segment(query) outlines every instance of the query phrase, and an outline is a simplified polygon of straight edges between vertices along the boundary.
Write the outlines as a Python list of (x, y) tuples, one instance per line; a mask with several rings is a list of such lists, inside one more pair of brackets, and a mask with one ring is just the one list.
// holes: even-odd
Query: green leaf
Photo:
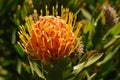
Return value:
[(98, 73), (93, 73), (89, 78), (89, 80), (93, 80), (93, 79), (96, 75)]
[(85, 65), (85, 67), (87, 67), (93, 64), (100, 59), (103, 55), (103, 53), (98, 54), (100, 55), (92, 55), (88, 60)]
[(88, 71), (85, 71), (87, 78), (87, 80), (93, 80), (93, 79), (96, 75), (96, 73), (94, 73), (91, 75), (89, 75)]
[[(106, 66), (101, 66), (105, 68), (102, 68), (102, 75), (105, 76), (108, 74), (109, 74), (109, 72), (114, 70), (116, 65), (118, 64), (118, 61), (114, 62), (114, 64), (112, 61), (108, 62), (105, 64), (104, 65)], [(111, 64), (112, 64), (112, 65), (111, 66)], [(108, 66), (109, 66), (109, 67), (108, 68)]]
[(83, 63), (81, 63), (73, 67), (73, 70), (79, 71), (77, 70), (81, 71), (84, 67), (83, 67), (85, 63), (84, 61)]
[(47, 79), (45, 78), (44, 75), (39, 68), (39, 65), (36, 63), (29, 60), (31, 59), (28, 58), (31, 70), (31, 71), (34, 77), (34, 72), (41, 78), (45, 80)]
[(116, 42), (117, 38), (113, 38), (113, 39), (108, 42), (108, 43), (104, 45), (104, 48), (106, 48), (110, 46)]
[(18, 60), (17, 69), (18, 73), (21, 74), (22, 68), (21, 62), (22, 61)]
[(82, 13), (84, 17), (90, 21), (92, 17), (90, 13), (86, 10), (83, 8), (81, 8)]
[[(69, 78), (67, 79), (72, 80), (74, 80), (78, 78), (80, 73), (84, 68), (88, 67), (100, 59), (103, 55), (103, 53), (102, 53), (98, 55), (93, 55), (89, 58), (87, 62), (83, 62), (73, 67), (73, 72), (68, 76)], [(91, 78), (95, 76), (95, 74), (91, 76)]]
[(91, 22), (89, 20), (83, 27), (83, 32), (84, 34), (89, 33), (88, 39), (90, 40), (91, 39), (93, 34), (95, 31), (95, 30)]
[(120, 34), (120, 22), (119, 22), (114, 26), (112, 27), (114, 28), (112, 28), (104, 35), (103, 40), (105, 40), (106, 39), (108, 35), (112, 34), (113, 37), (118, 36), (116, 35)]
[(14, 44), (16, 43), (16, 31), (17, 30), (13, 29), (12, 34), (12, 41), (11, 39), (13, 45)]
[(119, 49), (120, 47), (120, 45), (118, 45), (115, 49), (107, 54), (103, 61), (98, 62), (97, 65), (99, 66), (105, 63), (111, 59)]
[(101, 17), (105, 16), (104, 15), (104, 11), (102, 9), (101, 11), (97, 17), (95, 23), (97, 24), (100, 19), (102, 19), (102, 24), (105, 24), (105, 19)]
[(115, 36), (119, 34), (120, 32), (120, 22), (118, 22), (111, 30), (111, 35), (112, 33), (114, 37)]
[(32, 63), (29, 58), (28, 59), (30, 66), (32, 74), (33, 76), (34, 74), (34, 65)]
[(73, 67), (73, 72), (69, 75), (68, 76), (68, 80), (75, 80), (76, 76), (78, 76), (80, 72), (84, 69), (85, 62), (84, 62), (82, 63), (81, 63)]
[(34, 70), (39, 77), (45, 80), (46, 80), (46, 79), (43, 74), (40, 70), (37, 63), (34, 62)]
[(25, 55), (25, 54), (22, 50), (18, 45), (19, 44), (15, 44), (14, 47), (17, 52), (18, 52), (20, 56), (24, 57)]

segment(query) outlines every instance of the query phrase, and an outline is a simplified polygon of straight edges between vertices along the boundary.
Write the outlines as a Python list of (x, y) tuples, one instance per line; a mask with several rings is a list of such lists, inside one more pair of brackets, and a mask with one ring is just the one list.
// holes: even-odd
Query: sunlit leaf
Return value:
[(90, 21), (86, 22), (86, 23), (83, 27), (83, 32), (84, 34), (89, 33), (88, 39), (91, 39), (92, 36), (95, 31), (95, 30), (91, 22)]
[(93, 79), (96, 75), (96, 73), (91, 74), (93, 75), (88, 75), (90, 74), (86, 71), (85, 71), (87, 78), (87, 80), (93, 80)]
[(18, 60), (17, 69), (18, 73), (21, 74), (22, 68), (21, 62), (22, 61)]
[(45, 80), (47, 79), (44, 77), (44, 75), (39, 68), (38, 64), (34, 62), (32, 62), (29, 58), (29, 62), (31, 70), (31, 71), (34, 77), (34, 72), (41, 78)]
[(92, 16), (91, 15), (88, 11), (83, 8), (81, 8), (82, 13), (83, 15), (86, 19), (91, 20)]
[(33, 76), (34, 74), (34, 66), (32, 62), (31, 62), (29, 58), (28, 58), (31, 70), (32, 74)]
[(97, 17), (95, 22), (98, 23), (98, 22), (102, 17), (102, 24), (105, 24), (105, 18), (103, 16), (104, 14), (102, 9), (101, 11)]
[(92, 80), (96, 75), (98, 73), (93, 73), (88, 80)]
[(104, 45), (104, 48), (106, 48), (115, 43), (117, 39), (118, 38), (113, 38), (113, 39), (108, 42), (108, 43)]
[(99, 53), (99, 55), (92, 55), (88, 60), (85, 65), (85, 67), (87, 67), (93, 64), (100, 59), (103, 55), (103, 53)]
[(40, 70), (38, 66), (38, 64), (34, 63), (34, 70), (39, 77), (45, 80), (46, 80), (46, 79), (43, 74)]
[(73, 67), (73, 69), (77, 71), (77, 70), (81, 71), (84, 67), (82, 66), (86, 63), (84, 62), (82, 63), (81, 63)]
[(115, 49), (107, 54), (103, 61), (97, 63), (98, 67), (99, 66), (105, 63), (111, 59), (119, 49), (120, 47), (120, 45), (118, 45)]
[(107, 36), (111, 34), (113, 36), (118, 36), (116, 35), (120, 34), (120, 22), (118, 22), (114, 27), (113, 25), (113, 29), (112, 27), (104, 36), (103, 39), (104, 41), (107, 37)]
[(85, 62), (81, 63), (79, 63), (79, 64), (73, 67), (73, 72), (69, 75), (69, 79), (67, 80), (75, 80), (76, 76), (78, 76), (81, 71), (83, 70)]
[(113, 36), (114, 36), (120, 33), (120, 22), (118, 22), (111, 30), (111, 34), (113, 34)]

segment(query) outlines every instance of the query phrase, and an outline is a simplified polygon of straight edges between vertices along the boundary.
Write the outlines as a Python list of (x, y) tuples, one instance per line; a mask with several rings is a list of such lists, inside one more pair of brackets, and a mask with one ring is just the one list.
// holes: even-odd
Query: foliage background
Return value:
[[(87, 24), (83, 29), (83, 41), (85, 48), (85, 52), (93, 50), (95, 50), (99, 52), (104, 52), (109, 54), (116, 50), (114, 54), (108, 56), (107, 54), (103, 55), (105, 56), (100, 60), (104, 62), (102, 62), (100, 68), (98, 65), (97, 67), (95, 66), (94, 65), (87, 69), (90, 75), (92, 74), (92, 71), (96, 71), (97, 73), (96, 77), (93, 79), (98, 80), (119, 80), (120, 78), (120, 55), (119, 51), (120, 51), (119, 47), (120, 41), (119, 37), (116, 39), (118, 40), (114, 40), (114, 36), (120, 36), (119, 35), (120, 33), (120, 22), (115, 26), (111, 28), (110, 26), (107, 26), (108, 31), (111, 30), (113, 31), (107, 34), (109, 34), (110, 35), (105, 38), (105, 41), (102, 41), (100, 34), (102, 35), (106, 35), (107, 32), (104, 31), (103, 27), (99, 27), (95, 28), (94, 25), (101, 26), (105, 26), (104, 18), (101, 13), (102, 10), (101, 7), (102, 6), (107, 3), (114, 7), (118, 14), (118, 18), (120, 14), (120, 1), (118, 0), (32, 0), (0, 0), (0, 80), (36, 80), (37, 78), (37, 76), (36, 75), (34, 79), (30, 70), (29, 64), (26, 56), (18, 46), (16, 43), (19, 40), (17, 32), (19, 30), (19, 26), (20, 24), (24, 24), (24, 19), (26, 15), (29, 15), (33, 13), (33, 10), (34, 8), (38, 10), (38, 14), (40, 11), (40, 9), (45, 9), (45, 5), (48, 5), (49, 11), (54, 4), (54, 6), (58, 5), (58, 9), (62, 4), (64, 7), (68, 7), (74, 14), (78, 14), (78, 16), (77, 20), (79, 20), (83, 21), (83, 23)], [(110, 57), (105, 59), (107, 59), (108, 60), (103, 60), (106, 58), (104, 57)], [(58, 11), (60, 12), (59, 8)], [(108, 46), (105, 48), (103, 47)], [(111, 34), (112, 36), (112, 37), (110, 36)], [(100, 46), (97, 45), (99, 44)], [(100, 18), (99, 16), (100, 14)], [(109, 45), (108, 43), (109, 41)]]

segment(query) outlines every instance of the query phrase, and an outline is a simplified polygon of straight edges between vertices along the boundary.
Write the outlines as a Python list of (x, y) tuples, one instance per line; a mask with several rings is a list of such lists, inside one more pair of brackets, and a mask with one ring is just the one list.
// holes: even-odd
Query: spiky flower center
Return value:
[[(38, 16), (38, 15), (35, 9), (33, 18), (32, 16), (26, 18), (26, 24), (25, 26), (21, 26), (21, 28), (19, 32), (19, 36), (21, 40), (21, 42), (18, 42), (18, 43), (23, 50), (31, 57), (38, 60), (42, 61), (46, 61), (55, 60), (63, 57), (68, 56), (77, 48), (80, 42), (78, 40), (76, 45), (73, 45), (74, 42), (78, 35), (80, 29), (82, 25), (80, 22), (78, 23), (77, 28), (73, 33), (73, 27), (75, 24), (75, 22), (76, 18), (73, 18), (73, 15), (70, 11), (69, 13), (69, 9), (64, 9), (63, 7), (61, 8), (62, 12), (61, 13), (61, 17), (57, 16), (57, 11), (56, 13), (56, 17), (54, 17), (54, 7), (53, 10), (53, 16), (49, 16), (49, 12), (46, 6), (46, 16)], [(26, 30), (25, 28), (26, 26)], [(42, 11), (41, 12), (42, 14)]]

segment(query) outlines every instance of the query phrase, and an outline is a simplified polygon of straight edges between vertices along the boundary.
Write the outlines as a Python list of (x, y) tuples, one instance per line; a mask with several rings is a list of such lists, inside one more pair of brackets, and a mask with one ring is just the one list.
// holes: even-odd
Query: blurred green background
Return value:
[[(28, 61), (26, 56), (18, 46), (16, 42), (19, 40), (17, 32), (19, 28), (20, 25), (25, 23), (25, 16), (32, 14), (34, 9), (37, 9), (38, 13), (40, 13), (40, 9), (45, 9), (45, 5), (48, 5), (48, 9), (51, 10), (52, 6), (56, 6), (57, 9), (58, 7), (59, 16), (60, 14), (60, 6), (63, 5), (64, 7), (68, 7), (73, 13), (78, 15), (77, 20), (77, 21), (81, 20), (83, 23), (83, 32), (82, 34), (83, 36), (84, 52), (95, 50), (100, 53), (105, 53), (103, 57), (99, 60), (99, 62), (89, 68), (88, 69), (89, 74), (92, 74), (94, 70), (97, 74), (94, 80), (120, 80), (120, 35), (119, 37), (120, 31), (120, 23), (119, 21), (113, 25), (110, 25), (110, 23), (107, 23), (107, 19), (103, 16), (106, 16), (104, 9), (102, 7), (108, 4), (110, 4), (116, 11), (118, 15), (118, 16), (113, 17), (113, 19), (119, 17), (120, 15), (120, 1), (118, 0), (0, 0), (0, 80), (37, 80), (32, 75), (30, 69)], [(114, 11), (110, 11), (110, 14), (115, 14)]]

